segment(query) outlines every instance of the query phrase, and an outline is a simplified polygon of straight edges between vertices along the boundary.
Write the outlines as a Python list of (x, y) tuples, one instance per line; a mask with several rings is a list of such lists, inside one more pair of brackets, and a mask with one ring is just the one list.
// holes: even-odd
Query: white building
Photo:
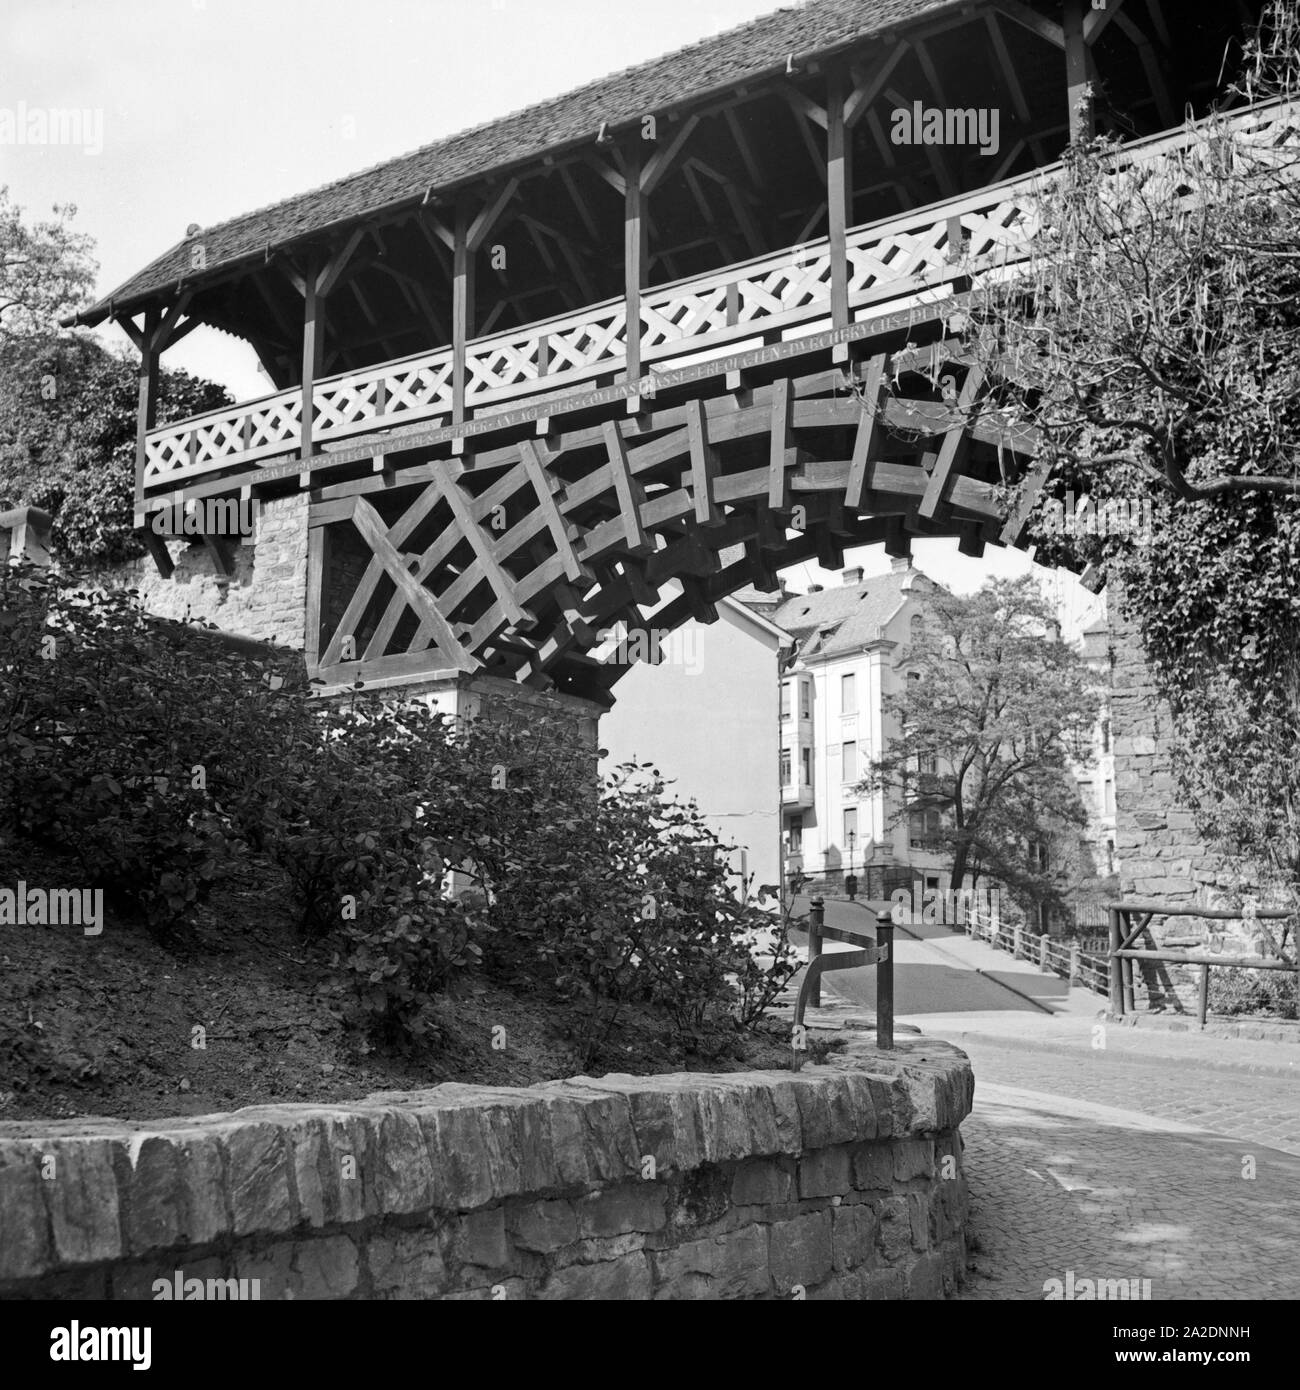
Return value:
[(861, 569), (845, 570), (841, 587), (788, 596), (771, 612), (772, 621), (799, 640), (797, 658), (782, 686), (781, 731), (782, 805), (788, 873), (796, 871), (837, 884), (852, 869), (865, 896), (885, 895), (894, 886), (921, 880), (927, 888), (947, 887), (946, 861), (928, 847), (938, 828), (939, 811), (916, 810), (896, 824), (897, 792), (861, 793), (858, 784), (898, 730), (884, 706), (905, 676), (897, 667), (930, 597), (940, 588), (906, 559), (895, 559), (888, 574), (864, 581)]
[(607, 773), (626, 761), (651, 762), (672, 783), (671, 794), (696, 801), (710, 826), (723, 842), (737, 845), (731, 861), (738, 885), (748, 880), (754, 890), (781, 882), (781, 808), (778, 765), (778, 705), (782, 665), (794, 647), (793, 639), (764, 616), (734, 597), (718, 601), (718, 622), (706, 625), (691, 620), (665, 638), (659, 664), (636, 663), (614, 686), (615, 706), (600, 719), (601, 771)]

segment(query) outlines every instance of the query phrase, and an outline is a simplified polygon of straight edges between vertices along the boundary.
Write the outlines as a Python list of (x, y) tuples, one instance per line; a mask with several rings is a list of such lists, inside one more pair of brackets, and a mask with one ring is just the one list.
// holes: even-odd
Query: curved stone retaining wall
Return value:
[(0, 1296), (135, 1299), (174, 1297), (520, 1299), (936, 1298), (952, 1292), (964, 1272), (966, 1199), (958, 1127), (970, 1109), (974, 1083), (965, 1055), (942, 1043), (910, 1038), (885, 1057), (861, 1037), (828, 1064), (791, 1072), (584, 1078), (520, 1089), (446, 1085), (417, 1093), (384, 1093), (339, 1106), (280, 1105), (144, 1125), (86, 1121), (0, 1126)]

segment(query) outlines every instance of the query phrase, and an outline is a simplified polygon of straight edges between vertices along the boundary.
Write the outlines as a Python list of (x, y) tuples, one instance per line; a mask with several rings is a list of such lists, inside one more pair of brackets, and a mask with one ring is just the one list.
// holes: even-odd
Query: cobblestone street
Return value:
[[(976, 1080), (974, 1111), (962, 1127), (971, 1206), (972, 1269), (962, 1297), (969, 1300), (1043, 1299), (1050, 1280), (1150, 1280), (1150, 1299), (1295, 1299), (1300, 1290), (1300, 1045), (1249, 1041), (1103, 1024), (1104, 1000), (946, 928), (915, 927), (898, 933), (894, 955), (898, 1025), (953, 1042), (971, 1057)], [(837, 972), (827, 1008), (814, 1012), (828, 1022), (876, 1004), (874, 970)], [(850, 905), (827, 903), (827, 921), (847, 926), (859, 919)]]

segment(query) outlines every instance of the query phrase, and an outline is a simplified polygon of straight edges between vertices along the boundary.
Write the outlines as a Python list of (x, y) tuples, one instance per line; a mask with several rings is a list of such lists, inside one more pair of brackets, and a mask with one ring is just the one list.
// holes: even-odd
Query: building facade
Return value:
[(947, 863), (932, 847), (940, 813), (930, 810), (903, 811), (896, 792), (863, 788), (873, 758), (879, 757), (899, 731), (886, 706), (907, 676), (903, 665), (911, 635), (938, 586), (903, 557), (894, 559), (890, 573), (865, 581), (859, 568), (843, 571), (841, 587), (788, 596), (774, 611), (773, 620), (798, 640), (798, 654), (781, 687), (781, 740), (782, 818), (787, 871), (839, 886), (851, 872), (869, 894), (919, 879), (928, 889), (947, 886)]
[(626, 762), (652, 763), (671, 784), (670, 794), (696, 802), (721, 842), (734, 846), (730, 862), (738, 890), (752, 894), (781, 882), (781, 801), (778, 774), (778, 705), (783, 666), (793, 650), (794, 640), (761, 614), (729, 598), (718, 604), (718, 622), (706, 624), (691, 620), (663, 641), (659, 660), (636, 661), (618, 683), (616, 704), (601, 718), (602, 773), (609, 774)]

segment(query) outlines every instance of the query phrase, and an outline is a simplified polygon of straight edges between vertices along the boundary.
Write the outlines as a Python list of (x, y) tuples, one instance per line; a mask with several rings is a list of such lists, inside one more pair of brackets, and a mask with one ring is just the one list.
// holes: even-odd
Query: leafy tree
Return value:
[[(1035, 520), (1041, 560), (1097, 565), (1125, 614), (1134, 621), (1179, 733), (1176, 762), (1182, 794), (1197, 810), (1202, 834), (1242, 860), (1245, 873), (1300, 890), (1300, 436), (1300, 140), (1287, 138), (1248, 140), (1224, 114), (1189, 135), (1183, 147), (1136, 166), (1108, 139), (1076, 146), (1037, 200), (1040, 234), (1012, 280), (987, 284), (967, 331), (972, 354), (1000, 384), (984, 408), (1041, 431), (1041, 462), (1050, 469), (1045, 506), (1072, 492), (1151, 508), (1151, 535), (1062, 536)], [(1300, 3), (1274, 0), (1227, 95), (1252, 102), (1295, 98), (1300, 89)]]
[(88, 236), (74, 231), (70, 224), (76, 213), (74, 205), (57, 205), (52, 220), (26, 224), (21, 209), (12, 202), (7, 187), (0, 185), (0, 342), (27, 337), (43, 337), (51, 331), (56, 320), (78, 305), (92, 287), (96, 266), (91, 255), (92, 242)]
[(936, 849), (950, 858), (954, 888), (988, 875), (1036, 901), (1051, 901), (1057, 894), (1054, 877), (1043, 865), (1042, 842), (1086, 822), (1069, 766), (1086, 760), (1100, 704), (1091, 670), (1061, 639), (1050, 609), (1030, 577), (991, 581), (969, 598), (936, 592), (927, 617), (900, 659), (901, 690), (885, 703), (899, 730), (872, 765), (862, 789), (897, 793), (900, 822), (920, 807), (942, 811)]
[[(109, 351), (88, 334), (59, 332), (56, 320), (79, 303), (91, 286), (95, 269), (89, 238), (70, 229), (74, 208), (56, 207), (54, 221), (29, 223), (0, 187), (0, 507), (35, 505), (54, 515), (54, 552), (67, 562), (97, 566), (116, 563), (143, 553), (132, 533), (134, 502), (134, 460), (138, 390), (136, 366), (126, 353)], [(230, 403), (223, 388), (179, 371), (160, 372), (158, 414), (163, 424)]]
[[(118, 563), (144, 553), (132, 533), (138, 388), (136, 367), (125, 352), (110, 352), (86, 334), (68, 334), (45, 339), (38, 348), (29, 339), (20, 344), (0, 344), (0, 506), (35, 505), (54, 516), (53, 543), (56, 556), (73, 565), (101, 566)], [(160, 422), (186, 418), (230, 403), (223, 387), (178, 370), (160, 372), (158, 411)]]

